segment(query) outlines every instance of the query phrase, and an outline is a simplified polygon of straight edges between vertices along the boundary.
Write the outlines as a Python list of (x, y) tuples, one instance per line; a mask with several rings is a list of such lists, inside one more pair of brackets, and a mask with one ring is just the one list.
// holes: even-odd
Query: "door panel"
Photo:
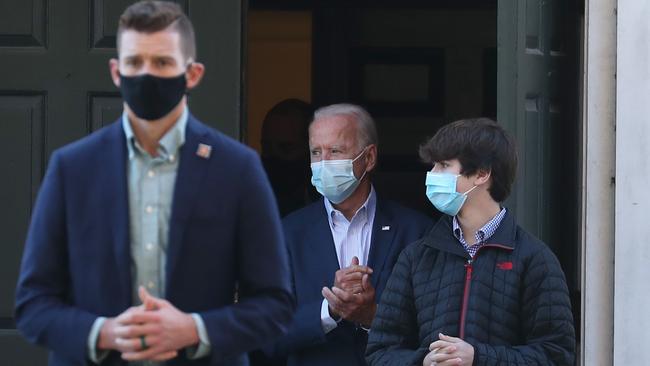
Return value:
[[(553, 233), (560, 225), (554, 217), (555, 210), (568, 202), (558, 202), (557, 195), (559, 190), (574, 189), (573, 183), (578, 173), (573, 168), (573, 161), (577, 159), (577, 139), (573, 141), (577, 127), (577, 92), (577, 79), (573, 71), (575, 67), (574, 51), (571, 55), (566, 52), (573, 40), (571, 31), (558, 37), (566, 31), (565, 19), (571, 14), (571, 7), (566, 1), (552, 0), (535, 0), (515, 1), (499, 1), (498, 26), (499, 47), (498, 54), (498, 119), (517, 139), (520, 156), (518, 176), (514, 191), (509, 201), (519, 220), (520, 224), (544, 240), (554, 249), (558, 249), (558, 233)], [(569, 202), (569, 207), (575, 208), (575, 202)], [(571, 145), (563, 144), (568, 140), (575, 143)]]
[[(2, 224), (0, 254), (0, 345), (1, 365), (43, 365), (46, 361), (45, 350), (28, 345), (16, 332), (13, 316), (14, 294), (24, 242), (33, 203), (51, 151), (111, 123), (120, 116), (123, 107), (119, 92), (112, 83), (108, 70), (108, 59), (115, 56), (115, 39), (118, 17), (133, 0), (74, 0), (65, 2), (48, 0), (0, 0), (0, 86), (0, 151), (3, 157), (0, 167), (8, 179), (3, 179), (0, 188), (0, 220)], [(177, 0), (193, 21), (197, 35), (198, 60), (206, 65), (206, 77), (190, 98), (190, 110), (200, 119), (236, 138), (240, 136), (241, 2), (237, 0), (211, 1)]]
[(25, 0), (14, 4), (8, 1), (0, 2), (0, 47), (46, 47), (46, 21), (47, 13), (46, 0)]
[(0, 96), (0, 128), (0, 146), (10, 151), (11, 155), (4, 155), (0, 168), (10, 179), (3, 179), (3, 188), (0, 192), (0, 200), (3, 204), (0, 210), (0, 222), (17, 224), (7, 225), (2, 232), (4, 243), (16, 243), (21, 245), (2, 245), (3, 254), (0, 258), (0, 288), (6, 290), (0, 298), (0, 327), (5, 328), (13, 327), (13, 308), (14, 288), (18, 273), (19, 261), (22, 251), (22, 243), (29, 219), (31, 206), (41, 177), (43, 157), (44, 104), (45, 100), (43, 95), (36, 94), (30, 95), (21, 95), (17, 93), (12, 95), (4, 95)]
[(579, 316), (578, 234), (579, 204), (579, 190), (578, 183), (579, 171), (578, 74), (579, 67), (578, 42), (579, 26), (578, 2), (574, 0), (503, 0), (498, 2), (498, 94), (497, 119), (516, 137), (519, 153), (519, 165), (514, 189), (506, 204), (516, 215), (519, 224), (544, 241), (557, 255), (565, 272), (572, 296), (576, 321)]

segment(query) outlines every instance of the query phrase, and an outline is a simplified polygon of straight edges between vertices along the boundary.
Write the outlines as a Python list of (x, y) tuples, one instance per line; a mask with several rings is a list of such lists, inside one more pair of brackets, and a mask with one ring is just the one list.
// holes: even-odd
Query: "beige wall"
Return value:
[(611, 182), (615, 175), (616, 101), (616, 19), (615, 15), (616, 0), (586, 1), (585, 19), (583, 93), (584, 99), (582, 137), (582, 211), (581, 227), (582, 289), (581, 329), (582, 339), (580, 365), (589, 366), (608, 366), (613, 364), (614, 308), (614, 219), (615, 186)]
[(647, 287), (650, 276), (650, 229), (647, 212), (650, 207), (650, 164), (648, 144), (650, 140), (650, 66), (650, 28), (647, 21), (650, 16), (650, 4), (645, 0), (590, 0), (586, 2), (585, 93), (585, 116), (583, 136), (584, 201), (583, 210), (584, 229), (583, 246), (583, 314), (584, 350), (582, 365), (650, 365), (650, 354), (646, 350), (650, 332), (650, 298)]
[(311, 12), (270, 11), (250, 11), (248, 22), (248, 99), (247, 144), (259, 151), (260, 147), (260, 134), (262, 121), (268, 110), (281, 100), (288, 98), (297, 98), (311, 102)]
[(650, 206), (650, 102), (650, 14), (650, 3), (646, 0), (627, 0), (617, 2), (616, 53), (617, 57), (616, 114), (616, 175), (615, 224), (614, 331), (614, 365), (650, 365), (650, 354), (647, 349), (650, 338), (650, 297), (648, 283), (650, 279), (650, 227), (648, 223)]

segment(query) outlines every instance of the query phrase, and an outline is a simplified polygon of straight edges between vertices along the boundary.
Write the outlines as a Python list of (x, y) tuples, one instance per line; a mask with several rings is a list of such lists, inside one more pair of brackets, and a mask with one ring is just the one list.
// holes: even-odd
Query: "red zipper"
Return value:
[(459, 338), (464, 339), (465, 326), (466, 320), (466, 316), (469, 298), (469, 292), (471, 283), (473, 266), (472, 268), (472, 261), (470, 258), (465, 265), (465, 281), (464, 286), (462, 307), (461, 312), (460, 323)]
[[(473, 267), (472, 268), (473, 259), (468, 259), (465, 265), (465, 278), (463, 294), (463, 299), (461, 311), (460, 321), (459, 338), (464, 339), (465, 332), (466, 316), (468, 306), (470, 291), (472, 275)], [(514, 248), (499, 244), (485, 244), (478, 249), (473, 258), (476, 258), (478, 254), (483, 248), (490, 247), (503, 249), (511, 251)]]

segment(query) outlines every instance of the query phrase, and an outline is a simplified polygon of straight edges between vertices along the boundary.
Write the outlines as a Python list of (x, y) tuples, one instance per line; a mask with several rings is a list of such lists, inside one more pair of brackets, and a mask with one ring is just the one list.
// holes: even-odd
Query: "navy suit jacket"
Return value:
[[(341, 321), (335, 329), (325, 335), (321, 323), (322, 287), (332, 287), (335, 273), (340, 268), (323, 200), (320, 200), (287, 216), (283, 221), (292, 275), (293, 289), (297, 310), (288, 334), (276, 345), (276, 352), (288, 354), (288, 365), (314, 366), (319, 365), (327, 366), (366, 365), (364, 357), (367, 340), (367, 332), (347, 321)], [(378, 197), (372, 233), (368, 264), (373, 270), (371, 282), (376, 292), (376, 303), (380, 297), (399, 255), (404, 247), (422, 236), (431, 225), (431, 220), (424, 215)]]
[[(167, 256), (165, 298), (182, 311), (199, 313), (205, 323), (211, 346), (211, 356), (191, 362), (182, 356), (168, 364), (177, 365), (218, 365), (242, 362), (242, 354), (285, 332), (291, 320), (293, 308), (287, 259), (276, 203), (257, 154), (250, 149), (201, 123), (190, 115), (186, 131), (186, 140), (180, 151), (180, 160), (173, 196)], [(85, 365), (87, 361), (87, 340), (92, 325), (98, 316), (114, 317), (132, 305), (131, 266), (127, 177), (127, 148), (121, 121), (117, 122), (54, 152), (36, 202), (28, 234), (17, 288), (15, 315), (18, 329), (30, 341), (50, 349), (50, 365)], [(207, 159), (196, 154), (199, 143), (212, 146), (211, 155)], [(119, 355), (115, 351), (105, 363), (120, 366)], [(234, 303), (237, 282), (239, 301)]]

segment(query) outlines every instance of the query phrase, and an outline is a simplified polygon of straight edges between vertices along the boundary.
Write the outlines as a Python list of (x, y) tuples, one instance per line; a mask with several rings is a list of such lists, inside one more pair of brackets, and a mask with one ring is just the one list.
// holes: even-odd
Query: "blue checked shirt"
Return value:
[(455, 237), (462, 245), (472, 258), (474, 257), (476, 253), (487, 241), (495, 232), (499, 226), (506, 213), (506, 208), (502, 208), (498, 214), (492, 218), (492, 219), (476, 232), (475, 237), (475, 244), (469, 246), (464, 237), (462, 230), (458, 221), (457, 216), (453, 216), (453, 232)]

